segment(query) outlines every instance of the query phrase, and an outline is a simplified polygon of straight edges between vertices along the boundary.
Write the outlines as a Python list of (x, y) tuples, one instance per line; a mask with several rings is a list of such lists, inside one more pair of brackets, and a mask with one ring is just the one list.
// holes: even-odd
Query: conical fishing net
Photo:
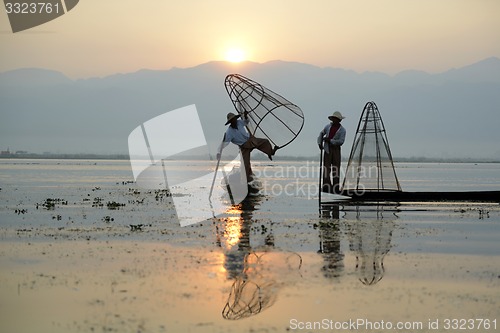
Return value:
[(368, 102), (365, 106), (358, 124), (356, 134), (349, 159), (343, 185), (343, 190), (360, 192), (367, 191), (402, 191), (395, 171), (393, 161), (383, 122), (378, 109), (374, 102)]
[(271, 306), (276, 302), (278, 292), (283, 286), (293, 282), (297, 274), (300, 275), (300, 269), (302, 265), (302, 258), (299, 254), (292, 252), (268, 252), (260, 253), (252, 252), (245, 255), (244, 265), (245, 267), (241, 275), (236, 278), (233, 284), (227, 301), (222, 311), (222, 318), (230, 320), (236, 320), (250, 317), (258, 314)]
[(257, 284), (253, 281), (246, 280), (239, 276), (232, 285), (230, 294), (222, 313), (223, 319), (236, 320), (249, 317), (257, 314), (269, 307), (275, 302), (276, 298), (275, 293), (267, 291), (274, 289), (274, 283), (270, 283), (262, 285)]
[(247, 127), (251, 135), (268, 138), (272, 144), (281, 148), (287, 145), (297, 137), (303, 127), (304, 121), (304, 115), (300, 108), (283, 97), (258, 83), (239, 74), (231, 74), (226, 77), (225, 82), (226, 90), (237, 112), (242, 116), (246, 110), (248, 113), (249, 123)]

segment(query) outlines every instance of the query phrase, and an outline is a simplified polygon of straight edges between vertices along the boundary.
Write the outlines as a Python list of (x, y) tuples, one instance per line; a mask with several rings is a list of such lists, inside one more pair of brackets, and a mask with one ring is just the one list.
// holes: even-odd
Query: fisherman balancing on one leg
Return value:
[(253, 178), (253, 174), (250, 161), (250, 154), (252, 150), (256, 148), (266, 154), (271, 161), (272, 157), (279, 148), (278, 146), (273, 147), (268, 139), (258, 138), (248, 133), (245, 126), (249, 123), (248, 114), (245, 110), (243, 119), (239, 119), (241, 115), (237, 115), (231, 112), (227, 114), (227, 121), (224, 125), (230, 125), (227, 129), (222, 143), (218, 150), (217, 159), (220, 160), (220, 152), (231, 142), (239, 146), (242, 156), (246, 173), (247, 182), (250, 182)]
[(324, 150), (324, 155), (322, 169), (323, 167), (322, 191), (329, 193), (340, 193), (340, 175), (341, 153), (341, 147), (345, 141), (346, 131), (344, 127), (339, 123), (345, 118), (340, 112), (336, 111), (333, 115), (328, 117), (331, 122), (327, 125), (324, 128), (320, 133), (317, 140), (320, 150)]

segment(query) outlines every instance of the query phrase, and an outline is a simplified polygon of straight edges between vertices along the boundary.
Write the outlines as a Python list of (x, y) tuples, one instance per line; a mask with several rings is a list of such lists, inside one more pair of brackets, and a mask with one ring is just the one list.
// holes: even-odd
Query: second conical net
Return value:
[(368, 102), (365, 106), (358, 124), (356, 134), (349, 159), (343, 185), (343, 190), (360, 192), (367, 191), (401, 191), (401, 187), (397, 178), (389, 145), (384, 125), (377, 106), (374, 102)]

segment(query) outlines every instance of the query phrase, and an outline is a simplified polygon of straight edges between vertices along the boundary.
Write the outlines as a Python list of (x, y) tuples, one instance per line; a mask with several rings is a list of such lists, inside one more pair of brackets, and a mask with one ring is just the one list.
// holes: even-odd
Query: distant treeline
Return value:
[[(33, 153), (27, 153), (25, 154), (4, 154), (0, 155), (0, 158), (7, 159), (72, 159), (95, 160), (129, 160), (129, 154), (87, 154), (81, 153), (77, 154), (45, 153), (41, 154)], [(408, 163), (490, 163), (500, 163), (500, 158), (495, 158), (485, 159), (459, 158), (413, 157), (395, 157), (393, 162)], [(317, 156), (276, 156), (275, 161), (313, 161), (318, 160), (319, 164), (319, 152)], [(263, 154), (252, 154), (252, 160), (261, 161), (268, 161), (268, 157)], [(182, 156), (181, 159), (186, 160), (201, 160), (206, 159), (206, 156)], [(342, 157), (343, 163), (347, 163), (347, 157)], [(210, 156), (211, 161), (215, 159), (215, 156)]]
[(128, 160), (130, 156), (122, 154), (59, 154), (53, 153), (55, 154), (49, 153), (40, 154), (32, 153), (28, 153), (24, 154), (4, 154), (0, 155), (0, 158), (7, 159), (86, 159), (93, 160), (91, 159), (122, 160)]

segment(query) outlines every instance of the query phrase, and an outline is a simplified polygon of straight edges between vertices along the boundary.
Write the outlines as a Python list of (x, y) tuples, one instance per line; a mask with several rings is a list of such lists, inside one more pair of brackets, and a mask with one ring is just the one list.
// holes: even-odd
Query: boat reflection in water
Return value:
[[(224, 267), (227, 273), (227, 278), (234, 281), (230, 289), (226, 304), (222, 310), (222, 318), (230, 320), (242, 319), (253, 316), (272, 306), (276, 301), (279, 291), (283, 286), (292, 284), (300, 275), (300, 269), (302, 265), (302, 259), (300, 255), (294, 252), (282, 251), (275, 248), (273, 232), (262, 225), (258, 228), (253, 227), (253, 213), (261, 198), (257, 196), (251, 196), (238, 205), (234, 206), (226, 213), (230, 216), (220, 221), (216, 228), (218, 245), (224, 249)], [(261, 242), (255, 244), (250, 238), (258, 238)]]
[[(326, 278), (338, 278), (344, 271), (343, 255), (341, 251), (341, 225), (345, 230), (349, 244), (349, 251), (355, 255), (356, 261), (355, 271), (359, 281), (365, 285), (373, 285), (381, 281), (385, 274), (384, 259), (391, 247), (392, 233), (395, 227), (394, 220), (398, 218), (396, 214), (398, 210), (397, 205), (378, 204), (356, 205), (345, 205), (333, 204), (321, 210), (322, 216), (319, 226), (320, 240), (320, 250), (325, 262), (323, 269)], [(342, 212), (342, 221), (339, 217)]]

